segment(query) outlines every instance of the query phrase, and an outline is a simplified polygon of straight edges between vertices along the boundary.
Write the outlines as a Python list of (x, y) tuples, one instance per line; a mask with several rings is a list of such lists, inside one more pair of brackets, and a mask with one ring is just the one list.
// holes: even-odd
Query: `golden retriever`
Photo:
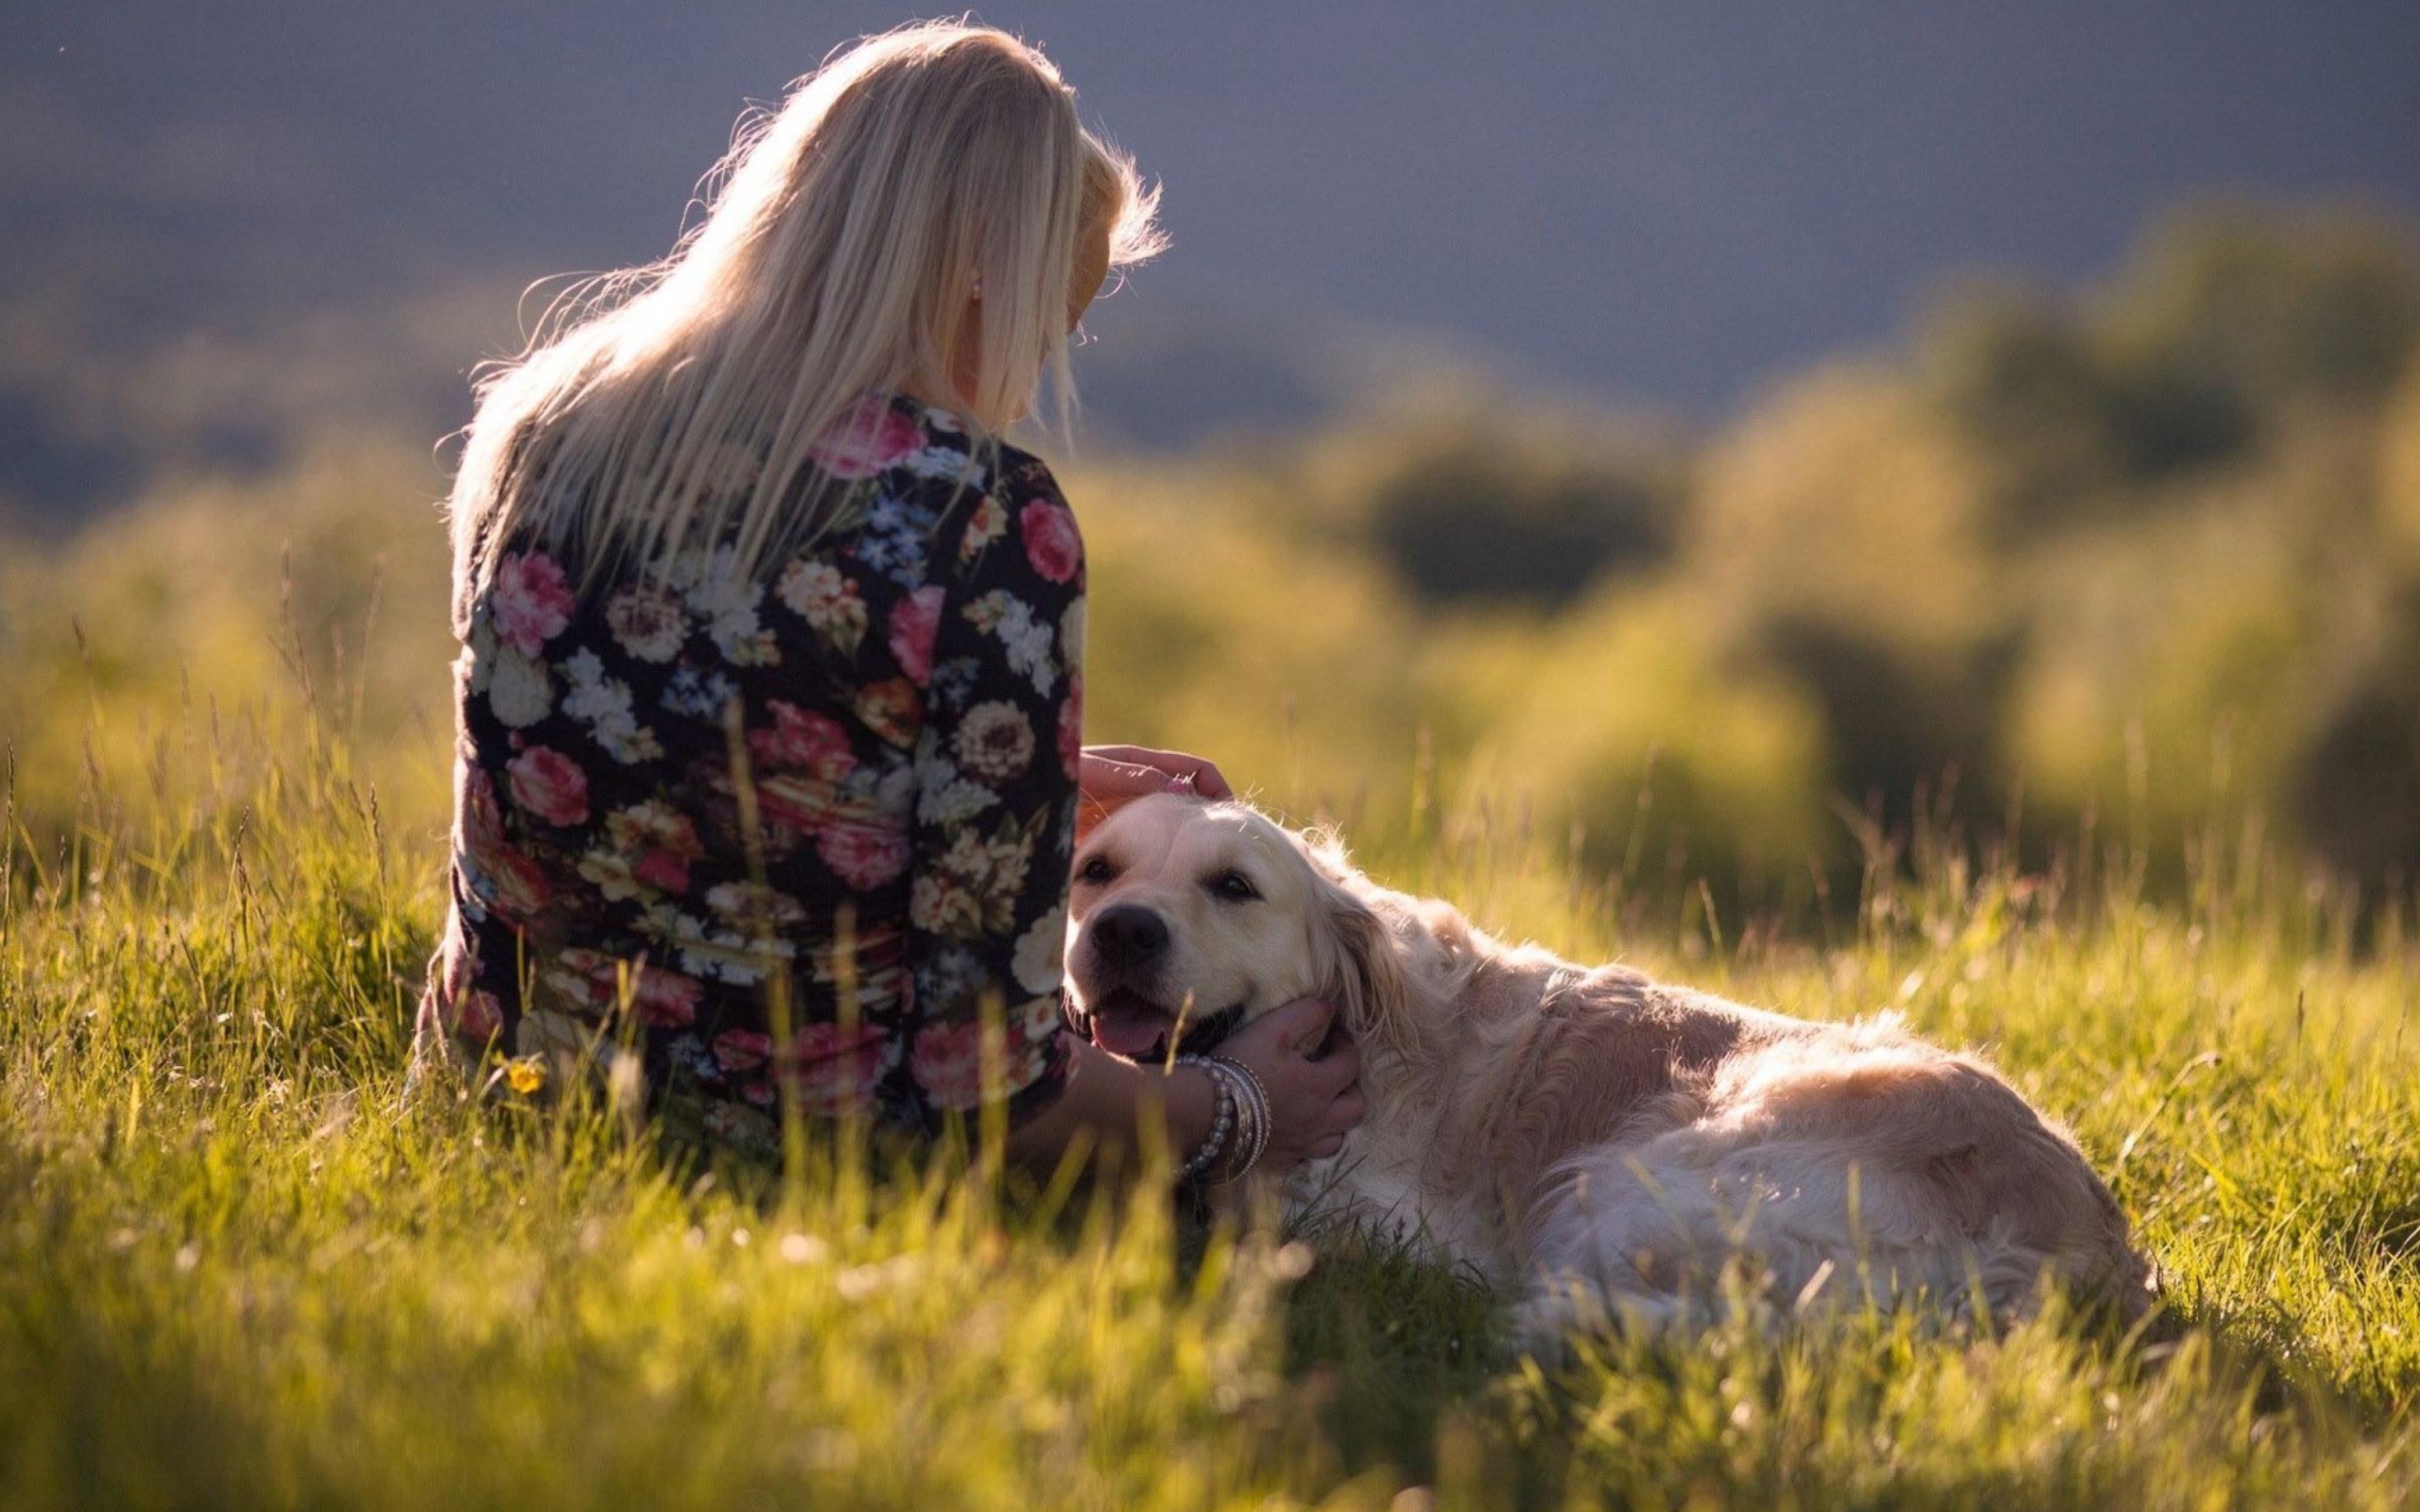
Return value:
[(1798, 1309), (1927, 1298), (1952, 1313), (2017, 1316), (2035, 1307), (2045, 1280), (2137, 1315), (2148, 1301), (2148, 1267), (2129, 1244), (2126, 1217), (2071, 1141), (1980, 1061), (1924, 1044), (1889, 1017), (1854, 1023), (1806, 1022), (1654, 981), (1626, 967), (1577, 967), (1533, 946), (1509, 946), (1473, 928), (1448, 905), (1385, 890), (1354, 869), (1334, 843), (1291, 833), (1246, 805), (1164, 795), (1133, 802), (1094, 829), (1076, 855), (1067, 966), (1077, 1014), (1101, 1047), (1135, 1058), (1164, 1054), (1172, 1034), (1195, 1050), (1249, 1018), (1306, 995), (1337, 1001), (1363, 1053), (1368, 1116), (1339, 1156), (1294, 1172), (1284, 1188), (1289, 1205), (1332, 1205), (1501, 1283), (1527, 1284), (1533, 1333), (1607, 1313), (1653, 1322), (1698, 1315), (1718, 1298), (1728, 1267)]

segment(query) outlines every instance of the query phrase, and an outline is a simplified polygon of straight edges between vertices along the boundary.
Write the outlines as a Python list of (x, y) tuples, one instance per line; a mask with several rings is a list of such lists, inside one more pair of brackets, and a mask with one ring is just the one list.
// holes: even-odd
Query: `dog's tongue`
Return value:
[(1122, 1012), (1113, 1008), (1094, 1013), (1091, 1022), (1094, 1042), (1100, 1048), (1124, 1057), (1134, 1057), (1149, 1055), (1162, 1039), (1167, 1026), (1165, 1016), (1155, 1012)]

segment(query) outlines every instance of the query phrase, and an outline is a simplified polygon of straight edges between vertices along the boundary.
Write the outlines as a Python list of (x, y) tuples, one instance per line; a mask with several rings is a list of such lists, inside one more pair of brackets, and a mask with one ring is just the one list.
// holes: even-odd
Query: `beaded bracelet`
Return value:
[[(1236, 1129), (1238, 1105), (1235, 1086), (1228, 1077), (1206, 1066), (1204, 1070), (1213, 1086), (1216, 1102), (1213, 1128), (1201, 1144), (1185, 1160), (1180, 1171), (1180, 1179), (1186, 1181), (1197, 1179), (1224, 1158)], [(1199, 1058), (1180, 1056), (1178, 1065), (1200, 1064)]]
[(1218, 1169), (1219, 1181), (1236, 1181), (1250, 1172), (1265, 1153), (1270, 1137), (1271, 1118), (1265, 1088), (1255, 1074), (1239, 1062), (1215, 1056), (1179, 1056), (1176, 1064), (1199, 1067), (1209, 1076), (1217, 1091), (1219, 1109), (1211, 1135), (1183, 1167), (1182, 1177), (1190, 1180)]
[(1229, 1179), (1239, 1179), (1255, 1166), (1267, 1150), (1272, 1131), (1273, 1121), (1265, 1086), (1251, 1068), (1238, 1061), (1223, 1057), (1212, 1056), (1204, 1057), (1232, 1074), (1246, 1104), (1242, 1116), (1242, 1141), (1245, 1151), (1234, 1166)]

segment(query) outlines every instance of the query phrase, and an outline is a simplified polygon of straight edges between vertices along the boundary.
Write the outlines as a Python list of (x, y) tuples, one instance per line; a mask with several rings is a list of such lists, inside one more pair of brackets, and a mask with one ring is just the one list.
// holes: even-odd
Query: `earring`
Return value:
[(983, 290), (981, 278), (978, 274), (975, 280), (971, 297), (977, 301), (982, 298)]

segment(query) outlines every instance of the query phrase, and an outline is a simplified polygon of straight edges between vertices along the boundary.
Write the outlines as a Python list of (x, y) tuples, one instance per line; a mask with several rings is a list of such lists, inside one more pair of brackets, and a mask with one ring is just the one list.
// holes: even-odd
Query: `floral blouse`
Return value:
[(785, 1091), (810, 1116), (856, 1110), (892, 1127), (925, 1131), (981, 1100), (989, 1070), (1016, 1114), (1054, 1098), (1068, 1064), (1059, 991), (1080, 756), (1085, 563), (1076, 523), (1043, 462), (1013, 448), (977, 446), (953, 416), (903, 397), (865, 400), (813, 453), (823, 473), (846, 487), (829, 529), (757, 578), (735, 573), (730, 549), (692, 551), (658, 576), (633, 570), (582, 589), (576, 571), (533, 542), (505, 554), (457, 665), (458, 743), (450, 912), (421, 1013), (472, 1052), (501, 1051), (515, 1086), (633, 1058), (668, 1133), (759, 1154), (773, 1150)]

